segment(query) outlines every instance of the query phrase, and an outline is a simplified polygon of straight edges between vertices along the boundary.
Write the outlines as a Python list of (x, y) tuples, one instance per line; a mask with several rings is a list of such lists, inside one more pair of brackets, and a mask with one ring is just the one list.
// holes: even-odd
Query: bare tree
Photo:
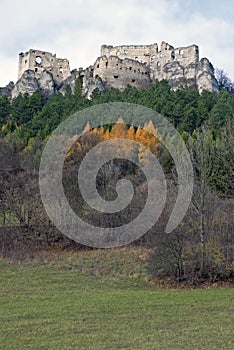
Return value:
[(215, 156), (214, 151), (215, 151), (213, 138), (211, 133), (207, 127), (203, 126), (201, 130), (197, 131), (193, 138), (192, 136), (189, 141), (189, 147), (194, 169), (194, 194), (192, 203), (197, 213), (199, 220), (198, 231), (201, 249), (200, 267), (200, 271), (201, 275), (203, 274), (205, 265), (205, 246), (207, 234), (206, 229), (206, 218), (207, 204), (211, 195), (209, 183), (209, 179), (212, 175), (214, 159)]
[(228, 76), (226, 72), (222, 69), (216, 68), (215, 73), (216, 79), (218, 83), (219, 90), (224, 89), (228, 91), (229, 92), (233, 92), (234, 90), (234, 84)]

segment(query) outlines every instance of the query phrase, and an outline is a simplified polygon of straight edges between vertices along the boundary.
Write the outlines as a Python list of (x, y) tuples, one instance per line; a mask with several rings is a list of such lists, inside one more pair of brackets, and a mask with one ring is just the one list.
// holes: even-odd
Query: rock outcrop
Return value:
[(79, 71), (76, 70), (76, 69), (72, 71), (70, 76), (63, 81), (59, 88), (59, 92), (61, 92), (64, 96), (66, 92), (68, 87), (70, 88), (72, 93), (74, 93), (75, 89), (76, 83), (77, 80), (80, 75)]
[(69, 87), (72, 93), (74, 93), (76, 85), (77, 78), (81, 78), (82, 84), (82, 95), (87, 98), (90, 99), (93, 92), (96, 89), (103, 92), (106, 90), (103, 82), (98, 76), (94, 76), (93, 72), (93, 68), (92, 66), (84, 70), (80, 68), (78, 72), (78, 70), (73, 70), (68, 78), (63, 81), (61, 85), (58, 89), (58, 91), (65, 95), (68, 88)]
[(26, 70), (21, 77), (16, 83), (13, 89), (12, 90), (11, 97), (13, 98), (17, 97), (20, 93), (23, 94), (27, 93), (30, 95), (34, 93), (36, 91), (40, 89), (38, 81), (35, 76), (35, 72), (32, 70)]
[(89, 99), (90, 99), (94, 90), (97, 89), (102, 92), (104, 92), (106, 89), (105, 84), (99, 76), (94, 74), (94, 69), (93, 67), (89, 67), (89, 68), (82, 72), (81, 73), (82, 81), (83, 85), (82, 92), (85, 97)]
[(14, 82), (11, 81), (6, 87), (4, 87), (0, 88), (0, 95), (4, 96), (11, 97), (11, 94), (14, 87)]
[(217, 92), (218, 90), (218, 84), (216, 79), (215, 79), (213, 66), (207, 58), (202, 58), (198, 65), (197, 70), (196, 81), (198, 90), (200, 93), (204, 90), (214, 91)]
[(41, 75), (39, 79), (38, 80), (39, 87), (42, 93), (47, 97), (48, 97), (54, 94), (56, 90), (56, 82), (54, 81), (52, 73), (48, 72), (49, 71), (44, 70)]
[(27, 93), (31, 96), (35, 91), (40, 90), (46, 98), (54, 94), (56, 89), (52, 74), (50, 72), (44, 71), (42, 73), (39, 79), (36, 78), (35, 73), (33, 70), (26, 70), (21, 77), (14, 86), (11, 92), (11, 96), (12, 98), (17, 97), (20, 93), (22, 94)]

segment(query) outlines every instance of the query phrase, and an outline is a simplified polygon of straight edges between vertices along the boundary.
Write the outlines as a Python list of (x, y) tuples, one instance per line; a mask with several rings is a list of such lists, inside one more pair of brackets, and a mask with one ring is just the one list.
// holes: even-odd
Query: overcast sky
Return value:
[(200, 58), (207, 57), (215, 67), (223, 68), (234, 81), (234, 67), (233, 63), (234, 53), (234, 28), (233, 24), (234, 6), (233, 0), (121, 0), (114, 1), (108, 0), (26, 0), (22, 1), (12, 0), (1, 0), (0, 11), (0, 86), (6, 85), (10, 80), (17, 81), (18, 54), (32, 48), (57, 53), (57, 57), (68, 58), (72, 69), (91, 65), (99, 55), (101, 44), (119, 45), (126, 44), (149, 44), (157, 42), (166, 41), (175, 47), (196, 44), (200, 46)]

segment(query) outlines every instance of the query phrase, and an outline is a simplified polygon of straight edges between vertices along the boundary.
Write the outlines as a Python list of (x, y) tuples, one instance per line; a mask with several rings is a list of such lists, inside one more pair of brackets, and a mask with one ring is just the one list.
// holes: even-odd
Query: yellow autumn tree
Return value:
[(82, 133), (79, 137), (76, 135), (73, 136), (74, 143), (73, 144), (67, 153), (66, 157), (69, 161), (80, 162), (88, 151), (94, 147), (100, 142), (104, 139), (104, 129), (102, 128), (97, 128), (91, 129), (90, 123), (87, 123)]
[(112, 126), (110, 135), (112, 139), (113, 138), (127, 138), (127, 134), (128, 132), (127, 127), (122, 118), (119, 118), (116, 123)]
[(136, 141), (140, 143), (138, 157), (140, 163), (144, 163), (148, 162), (148, 158), (146, 148), (156, 156), (158, 153), (160, 145), (161, 144), (158, 138), (158, 133), (157, 128), (155, 128), (152, 121), (150, 121), (144, 125), (144, 128), (138, 127), (137, 131), (136, 132)]

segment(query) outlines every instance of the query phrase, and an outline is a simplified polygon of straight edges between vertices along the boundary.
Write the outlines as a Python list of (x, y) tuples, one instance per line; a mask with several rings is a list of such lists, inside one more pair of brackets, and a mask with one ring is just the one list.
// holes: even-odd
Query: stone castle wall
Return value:
[(36, 78), (40, 78), (43, 71), (45, 70), (51, 73), (53, 77), (56, 82), (61, 82), (71, 75), (71, 71), (70, 73), (69, 61), (66, 59), (57, 58), (55, 53), (54, 55), (48, 52), (37, 50), (30, 49), (28, 52), (19, 54), (19, 62), (18, 75), (18, 79), (20, 79), (25, 71), (26, 70), (34, 70)]
[(116, 46), (116, 47), (104, 45), (101, 46), (101, 53), (100, 51), (101, 56), (106, 56), (107, 58), (110, 56), (116, 56), (122, 59), (128, 58), (149, 65), (152, 59), (152, 57), (154, 57), (158, 51), (158, 47), (157, 43), (152, 45), (134, 45)]
[(160, 51), (157, 44), (149, 45), (140, 45), (132, 46), (134, 45), (116, 46), (117, 47), (102, 45), (101, 48), (101, 56), (105, 56), (107, 57), (112, 56), (116, 56), (122, 59), (128, 58), (144, 63), (148, 66), (153, 68), (162, 66), (170, 62), (176, 61), (180, 62), (183, 67), (192, 63), (197, 63), (199, 60), (199, 49), (197, 45), (193, 45), (186, 47), (179, 47), (175, 49), (174, 47), (165, 42), (162, 42)]
[(93, 70), (93, 76), (96, 77), (96, 76), (100, 77), (105, 84), (107, 89), (112, 87), (116, 88), (120, 90), (124, 90), (127, 85), (131, 85), (137, 88), (147, 88), (150, 83), (149, 70), (146, 65), (132, 59), (128, 58), (121, 59), (117, 56), (111, 56), (107, 57), (103, 56), (97, 59), (94, 65)]
[[(197, 87), (200, 92), (205, 89), (210, 91), (217, 90), (215, 85), (214, 70), (211, 64), (205, 65), (199, 61), (199, 49), (197, 45), (192, 45), (185, 47), (178, 47), (176, 48), (163, 41), (159, 50), (158, 44), (148, 45), (134, 45), (112, 46), (102, 45), (101, 50), (101, 55), (94, 64), (94, 74), (99, 76), (105, 83), (107, 88), (112, 86), (122, 90), (129, 84), (139, 88), (144, 88), (148, 86), (152, 80), (167, 80), (174, 89), (180, 85)], [(144, 77), (140, 74), (143, 72)]]

